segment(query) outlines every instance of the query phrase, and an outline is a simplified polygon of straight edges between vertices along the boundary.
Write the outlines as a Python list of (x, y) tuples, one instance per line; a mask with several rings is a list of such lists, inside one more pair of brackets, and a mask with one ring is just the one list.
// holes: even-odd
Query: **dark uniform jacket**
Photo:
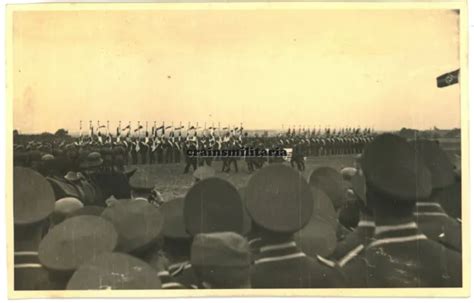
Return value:
[(60, 290), (59, 284), (50, 280), (48, 271), (40, 264), (38, 257), (38, 252), (32, 251), (20, 251), (14, 253), (15, 266), (14, 267), (14, 290)]
[(190, 262), (186, 261), (184, 262), (178, 263), (170, 265), (168, 269), (170, 275), (177, 283), (182, 284), (184, 288), (193, 289), (198, 289), (200, 284), (197, 278)]
[(459, 221), (449, 216), (444, 210), (440, 204), (433, 202), (417, 202), (415, 215), (416, 221), (421, 231), (430, 239), (438, 242), (461, 253), (462, 249), (461, 225)]
[(345, 280), (343, 276), (340, 272), (324, 263), (322, 263), (307, 256), (298, 248), (293, 240), (286, 242), (279, 242), (277, 243), (267, 242), (263, 238), (258, 254), (255, 259), (252, 269), (251, 280), (252, 288), (336, 288), (345, 286)]
[(375, 228), (375, 224), (373, 221), (365, 220), (360, 220), (355, 230), (351, 232), (341, 241), (337, 245), (335, 250), (329, 258), (338, 262), (344, 262), (345, 259), (348, 258), (354, 254), (356, 254), (361, 250), (365, 248), (371, 241), (373, 237)]
[(452, 250), (437, 242), (430, 240), (427, 236), (420, 232), (415, 221), (398, 225), (377, 226), (374, 240), (362, 251), (342, 266), (342, 270), (348, 277), (352, 287), (400, 287), (404, 288), (411, 287), (462, 287), (462, 270), (461, 255), (457, 252)]

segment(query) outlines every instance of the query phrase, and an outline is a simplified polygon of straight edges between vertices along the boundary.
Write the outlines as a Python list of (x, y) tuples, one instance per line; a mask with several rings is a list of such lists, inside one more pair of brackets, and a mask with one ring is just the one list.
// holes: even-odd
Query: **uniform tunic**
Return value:
[(14, 253), (14, 258), (15, 262), (14, 269), (14, 286), (15, 290), (60, 290), (59, 283), (56, 283), (50, 280), (48, 271), (40, 264), (38, 257), (38, 252), (34, 251), (19, 251)]
[(446, 246), (459, 252), (462, 252), (461, 226), (460, 222), (457, 220), (448, 216), (440, 204), (433, 202), (417, 202), (415, 215), (416, 221), (421, 231), (431, 240), (439, 242)]
[(375, 239), (365, 249), (344, 264), (342, 271), (348, 276), (352, 287), (365, 287), (462, 287), (462, 272), (461, 255), (439, 243), (431, 240), (419, 230), (417, 225), (414, 221), (397, 225), (376, 226)]
[(251, 280), (252, 288), (324, 288), (345, 287), (345, 280), (342, 274), (334, 268), (330, 267), (326, 264), (313, 259), (304, 254), (296, 245), (295, 241), (291, 240), (287, 242), (268, 242), (263, 239), (259, 251), (252, 268)]
[(372, 240), (375, 228), (375, 223), (370, 220), (362, 220), (358, 222), (358, 225), (355, 230), (351, 232), (341, 241), (337, 245), (335, 250), (329, 258), (333, 260), (340, 261), (344, 261), (344, 257), (345, 258), (352, 253), (353, 254), (367, 246), (368, 243)]

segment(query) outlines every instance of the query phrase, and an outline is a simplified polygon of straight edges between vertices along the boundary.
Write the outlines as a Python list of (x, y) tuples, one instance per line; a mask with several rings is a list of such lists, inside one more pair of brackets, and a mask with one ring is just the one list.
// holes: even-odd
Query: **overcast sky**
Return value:
[(308, 10), (198, 10), (18, 12), (14, 13), (13, 60), (14, 127), (23, 132), (53, 131), (63, 127), (72, 131), (78, 131), (80, 119), (86, 126), (89, 120), (111, 121), (111, 126), (122, 120), (122, 124), (139, 121), (164, 121), (175, 124), (191, 122), (239, 125), (242, 121), (247, 128), (279, 128), (295, 125), (323, 127), (366, 126), (382, 130), (398, 129), (402, 127), (427, 128), (448, 128), (460, 126), (460, 87), (456, 85), (441, 89), (436, 87), (436, 77), (459, 67), (458, 14), (445, 10)]

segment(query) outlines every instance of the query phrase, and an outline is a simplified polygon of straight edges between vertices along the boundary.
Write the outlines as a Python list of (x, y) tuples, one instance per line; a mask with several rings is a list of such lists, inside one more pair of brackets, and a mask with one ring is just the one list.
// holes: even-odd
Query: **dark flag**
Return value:
[(437, 78), (437, 87), (441, 88), (455, 84), (459, 82), (459, 75), (460, 69), (453, 71), (442, 75), (438, 77)]

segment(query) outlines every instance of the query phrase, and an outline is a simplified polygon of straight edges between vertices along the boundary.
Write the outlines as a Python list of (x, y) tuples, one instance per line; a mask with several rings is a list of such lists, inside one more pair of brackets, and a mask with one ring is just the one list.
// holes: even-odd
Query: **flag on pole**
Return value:
[(453, 71), (442, 75), (438, 77), (437, 78), (437, 87), (440, 88), (449, 86), (455, 84), (459, 82), (459, 75), (460, 69)]

